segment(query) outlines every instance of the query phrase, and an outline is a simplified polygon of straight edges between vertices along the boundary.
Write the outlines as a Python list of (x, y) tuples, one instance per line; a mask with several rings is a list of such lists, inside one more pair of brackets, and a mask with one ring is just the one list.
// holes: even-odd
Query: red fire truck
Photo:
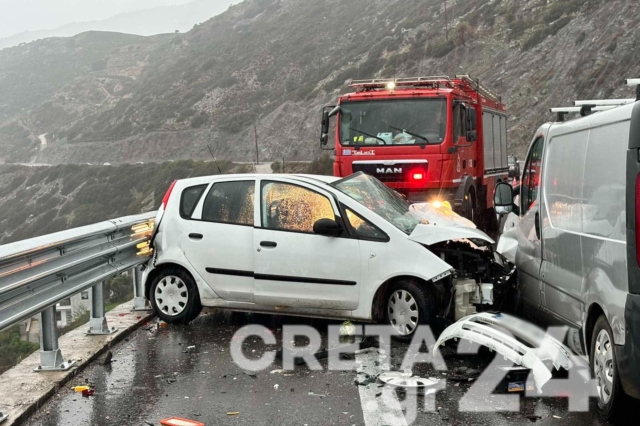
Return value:
[(498, 181), (508, 180), (509, 172), (507, 149), (507, 121), (506, 108), (500, 98), (481, 86), (478, 82), (466, 75), (453, 78), (445, 76), (363, 80), (351, 82), (356, 92), (340, 96), (337, 106), (328, 106), (323, 108), (321, 144), (324, 149), (335, 149), (328, 146), (331, 117), (336, 117), (336, 130), (334, 176), (343, 177), (360, 171), (376, 177), (414, 202), (423, 201), (446, 204), (481, 227), (491, 229), (497, 227), (497, 219), (493, 209), (493, 189)]

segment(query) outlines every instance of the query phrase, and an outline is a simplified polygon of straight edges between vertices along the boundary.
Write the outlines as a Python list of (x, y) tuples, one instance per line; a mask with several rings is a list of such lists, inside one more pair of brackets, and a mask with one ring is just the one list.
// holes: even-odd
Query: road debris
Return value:
[(427, 395), (431, 393), (435, 393), (436, 389), (426, 389), (439, 383), (439, 380), (435, 378), (425, 378), (413, 376), (410, 370), (406, 370), (403, 372), (386, 372), (381, 374), (378, 378), (381, 382), (388, 386), (394, 387), (398, 389), (402, 389), (408, 392), (416, 393), (422, 395)]
[(176, 417), (172, 417), (160, 420), (160, 424), (164, 426), (205, 426), (205, 424), (197, 421)]
[(107, 352), (103, 361), (102, 360), (102, 365), (108, 365), (112, 362), (113, 354), (111, 351), (107, 351)]
[(484, 346), (500, 354), (513, 363), (531, 370), (538, 393), (542, 393), (542, 387), (552, 378), (552, 373), (543, 361), (550, 361), (556, 369), (568, 370), (574, 366), (571, 360), (572, 353), (569, 348), (537, 326), (512, 316), (500, 313), (489, 313), (485, 312), (468, 316), (456, 322), (443, 331), (433, 349), (434, 354), (444, 342), (453, 339), (463, 339)]
[(279, 384), (276, 384), (272, 387), (276, 390), (280, 389), (279, 388)]
[(76, 387), (72, 387), (72, 388), (75, 392), (80, 393), (86, 390), (90, 390), (90, 387), (88, 386), (74, 386)]
[(227, 412), (227, 415), (230, 416), (237, 416), (241, 413), (239, 412)]
[(92, 389), (82, 390), (82, 395), (83, 397), (87, 397), (94, 396), (95, 394), (95, 390)]
[(322, 398), (326, 397), (326, 395), (322, 394), (317, 394), (313, 392), (308, 392), (308, 395), (311, 396), (316, 396)]
[(284, 373), (284, 370), (280, 369), (276, 369), (271, 371), (270, 370), (270, 374), (280, 374)]

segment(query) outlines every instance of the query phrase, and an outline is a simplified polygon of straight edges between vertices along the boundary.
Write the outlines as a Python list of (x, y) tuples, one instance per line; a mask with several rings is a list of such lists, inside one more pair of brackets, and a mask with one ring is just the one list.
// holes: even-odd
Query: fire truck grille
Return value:
[(353, 172), (363, 172), (374, 177), (375, 177), (384, 183), (400, 183), (410, 181), (410, 174), (418, 172), (422, 172), (426, 174), (427, 170), (427, 163), (404, 163), (393, 165), (387, 165), (383, 163), (377, 164), (359, 164), (353, 163)]

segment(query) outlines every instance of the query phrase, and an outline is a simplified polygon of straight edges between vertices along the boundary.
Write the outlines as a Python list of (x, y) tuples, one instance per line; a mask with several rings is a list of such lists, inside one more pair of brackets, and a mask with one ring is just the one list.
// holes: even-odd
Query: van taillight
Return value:
[(639, 267), (640, 265), (640, 174), (638, 174), (636, 179), (635, 194), (636, 197), (635, 202), (635, 219), (636, 251), (636, 258)]
[(167, 205), (171, 194), (173, 189), (176, 184), (177, 181), (173, 181), (163, 198), (162, 203), (160, 208), (163, 209), (165, 209)]

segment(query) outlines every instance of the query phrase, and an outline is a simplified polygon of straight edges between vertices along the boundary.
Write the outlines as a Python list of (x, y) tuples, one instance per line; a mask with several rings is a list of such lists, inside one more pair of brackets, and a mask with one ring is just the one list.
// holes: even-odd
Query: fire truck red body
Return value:
[(497, 182), (508, 179), (507, 130), (506, 108), (499, 98), (467, 76), (450, 77), (431, 77), (353, 81), (355, 92), (341, 96), (337, 107), (324, 107), (322, 145), (328, 146), (329, 119), (333, 116), (337, 116), (336, 131), (334, 175), (344, 177), (360, 171), (373, 175), (390, 187), (405, 195), (412, 201), (448, 202), (454, 210), (475, 221), (477, 225), (490, 227), (495, 225), (496, 216), (493, 212), (493, 190)]

